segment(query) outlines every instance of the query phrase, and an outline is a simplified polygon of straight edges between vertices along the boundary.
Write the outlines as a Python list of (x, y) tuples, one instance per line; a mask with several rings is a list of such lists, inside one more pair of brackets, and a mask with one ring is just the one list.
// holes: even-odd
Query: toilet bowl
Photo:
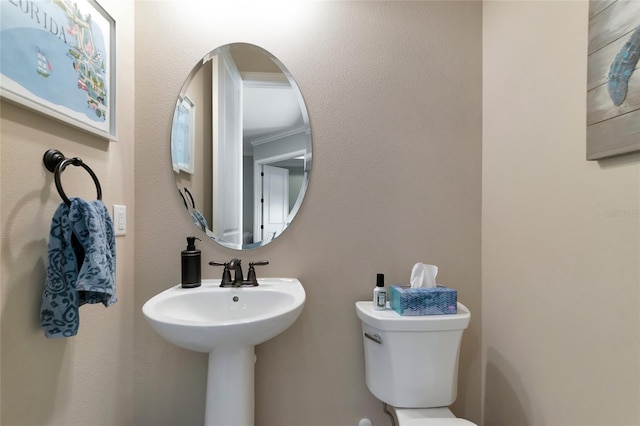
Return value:
[(378, 311), (373, 309), (373, 303), (369, 301), (356, 302), (356, 312), (361, 321), (362, 327), (365, 362), (366, 384), (371, 393), (379, 399), (392, 407), (399, 426), (469, 426), (475, 424), (464, 419), (456, 418), (447, 407), (455, 401), (457, 394), (457, 378), (459, 353), (462, 335), (470, 321), (470, 312), (463, 304), (457, 303), (457, 314), (413, 316), (402, 316), (390, 309)]

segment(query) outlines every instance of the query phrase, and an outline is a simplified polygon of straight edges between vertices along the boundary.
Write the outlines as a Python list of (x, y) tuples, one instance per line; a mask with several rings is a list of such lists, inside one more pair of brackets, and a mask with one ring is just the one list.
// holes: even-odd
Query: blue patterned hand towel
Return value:
[(61, 337), (68, 337), (76, 335), (79, 327), (79, 305), (101, 303), (106, 307), (116, 302), (115, 272), (116, 264), (115, 241), (113, 224), (107, 208), (101, 200), (87, 201), (72, 197), (70, 207), (63, 203), (57, 209), (52, 220), (48, 246), (48, 264), (47, 277), (42, 299), (41, 322), (46, 337), (52, 338)]

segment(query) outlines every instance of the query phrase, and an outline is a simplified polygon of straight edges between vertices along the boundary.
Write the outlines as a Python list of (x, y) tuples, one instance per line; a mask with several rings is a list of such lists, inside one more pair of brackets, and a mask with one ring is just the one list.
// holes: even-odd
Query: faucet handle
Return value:
[(231, 276), (229, 268), (229, 263), (211, 261), (210, 260), (209, 265), (214, 266), (224, 266), (223, 274), (222, 277), (220, 287), (229, 287), (233, 286), (233, 281), (231, 280)]
[(249, 265), (249, 269), (247, 277), (247, 279), (243, 284), (243, 285), (250, 286), (258, 286), (257, 278), (254, 266), (268, 265), (270, 263), (267, 261), (258, 261), (256, 262), (250, 262)]

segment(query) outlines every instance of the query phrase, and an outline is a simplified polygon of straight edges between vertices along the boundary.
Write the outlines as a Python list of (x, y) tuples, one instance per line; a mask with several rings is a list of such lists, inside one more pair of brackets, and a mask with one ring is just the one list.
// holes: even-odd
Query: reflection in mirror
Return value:
[(262, 246), (272, 241), (286, 229), (299, 209), (309, 182), (312, 155), (309, 119), (301, 92), (287, 69), (272, 54), (257, 46), (244, 43), (234, 43), (214, 49), (198, 63), (186, 80), (176, 104), (171, 131), (171, 146), (172, 166), (179, 194), (194, 223), (216, 242), (233, 249), (248, 249)]

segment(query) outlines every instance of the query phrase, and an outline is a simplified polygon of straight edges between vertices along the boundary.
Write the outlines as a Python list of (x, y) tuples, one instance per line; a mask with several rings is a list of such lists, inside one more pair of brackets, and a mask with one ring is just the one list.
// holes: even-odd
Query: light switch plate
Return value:
[(126, 210), (126, 206), (122, 205), (113, 205), (113, 220), (115, 235), (118, 236), (126, 235), (127, 223)]

